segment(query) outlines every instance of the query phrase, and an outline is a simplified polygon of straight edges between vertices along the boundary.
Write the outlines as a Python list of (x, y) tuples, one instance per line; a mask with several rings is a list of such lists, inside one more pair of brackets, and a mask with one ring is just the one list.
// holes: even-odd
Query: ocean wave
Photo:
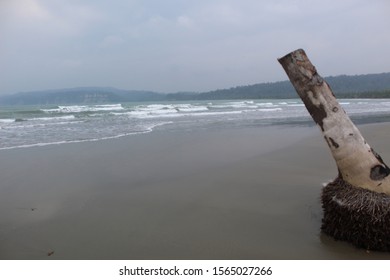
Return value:
[(228, 115), (239, 114), (250, 112), (267, 112), (284, 110), (282, 108), (275, 105), (271, 102), (261, 103), (256, 103), (253, 101), (230, 101), (227, 102), (216, 104), (211, 103), (199, 105), (189, 104), (158, 104), (140, 105), (134, 108), (130, 111), (122, 112), (111, 112), (110, 114), (117, 116), (127, 116), (131, 118), (148, 119), (161, 118), (195, 117)]
[(16, 125), (5, 127), (5, 129), (23, 129), (40, 127), (59, 126), (63, 126), (65, 125), (82, 123), (85, 121), (73, 121), (71, 122), (61, 122), (43, 123), (30, 124), (22, 125)]
[[(233, 123), (242, 124), (257, 122), (262, 123), (266, 120), (273, 119), (270, 123), (278, 123), (280, 119), (287, 124), (291, 118), (300, 118), (309, 116), (302, 103), (299, 99), (287, 100), (280, 100), (268, 99), (266, 100), (228, 100), (169, 102), (112, 104), (104, 105), (79, 105), (48, 107), (17, 107), (13, 110), (8, 109), (1, 111), (0, 125), (2, 141), (0, 149), (18, 148), (71, 143), (87, 142), (118, 138), (128, 135), (150, 132), (156, 124), (167, 123), (173, 123), (172, 129), (187, 127), (193, 125), (197, 127), (203, 126), (208, 127), (216, 124), (229, 126)], [(390, 102), (386, 100), (356, 100), (346, 99), (340, 103), (351, 103), (345, 106), (352, 115), (370, 116), (383, 114), (390, 111)]]
[(57, 108), (49, 109), (42, 109), (40, 110), (46, 113), (76, 113), (87, 112), (108, 111), (115, 111), (124, 110), (123, 106), (120, 104), (107, 104), (105, 105), (79, 105), (61, 106), (57, 106)]
[(275, 108), (264, 108), (256, 110), (256, 111), (265, 112), (280, 111), (284, 110), (283, 109), (279, 107)]
[(0, 150), (7, 150), (24, 148), (41, 147), (55, 145), (69, 144), (76, 143), (94, 142), (107, 140), (120, 138), (133, 135), (149, 133), (153, 131), (154, 128), (160, 126), (168, 124), (169, 124), (173, 123), (169, 121), (170, 122), (164, 122), (150, 123), (146, 125), (141, 129), (134, 131), (107, 136), (105, 136), (97, 138), (81, 139), (69, 140), (65, 140), (49, 142), (45, 142), (26, 144), (4, 147), (0, 147)]
[(16, 121), (15, 119), (0, 119), (0, 123), (2, 123), (7, 124), (12, 123)]
[(45, 117), (29, 118), (26, 120), (30, 121), (45, 121), (62, 120), (71, 120), (77, 118), (73, 115), (69, 115), (65, 116), (61, 116), (49, 117)]
[(249, 101), (231, 101), (217, 104), (209, 103), (209, 105), (207, 105), (211, 108), (218, 109), (227, 109), (231, 108), (236, 109), (249, 108), (247, 109), (253, 108), (253, 109), (258, 107), (259, 104), (255, 103), (255, 102), (251, 100)]
[(188, 113), (193, 113), (204, 112), (210, 110), (205, 106), (200, 105), (184, 104), (152, 104), (148, 105), (140, 105), (133, 108), (129, 111), (121, 112), (110, 112), (111, 115), (118, 116), (124, 116), (145, 118), (170, 117), (177, 117), (184, 116)]
[(271, 102), (265, 102), (263, 103), (262, 103), (257, 104), (261, 107), (270, 107), (277, 106), (275, 105)]
[(212, 112), (199, 112), (173, 113), (169, 113), (159, 112), (158, 114), (154, 113), (149, 113), (133, 111), (134, 112), (128, 112), (127, 115), (135, 118), (144, 119), (165, 118), (172, 118), (189, 117), (216, 116), (225, 115), (240, 114), (244, 112), (241, 110), (239, 111), (230, 111), (220, 112), (216, 111)]
[(210, 110), (205, 106), (201, 106), (197, 105), (196, 106), (189, 104), (181, 104), (177, 106), (176, 105), (176, 109), (180, 112), (197, 112), (206, 111)]

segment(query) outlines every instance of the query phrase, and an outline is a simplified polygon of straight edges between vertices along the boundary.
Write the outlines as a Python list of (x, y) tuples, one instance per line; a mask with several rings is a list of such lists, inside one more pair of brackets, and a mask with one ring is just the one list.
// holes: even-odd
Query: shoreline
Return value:
[[(316, 126), (265, 126), (207, 131), (160, 131), (103, 141), (0, 151), (0, 167), (2, 178), (0, 212), (0, 259), (390, 259), (390, 254), (359, 250), (343, 242), (337, 242), (320, 233), (322, 212), (319, 198), (323, 183), (334, 178), (338, 173), (326, 144)], [(390, 123), (357, 125), (366, 140), (385, 160), (390, 161), (390, 151), (387, 147)]]

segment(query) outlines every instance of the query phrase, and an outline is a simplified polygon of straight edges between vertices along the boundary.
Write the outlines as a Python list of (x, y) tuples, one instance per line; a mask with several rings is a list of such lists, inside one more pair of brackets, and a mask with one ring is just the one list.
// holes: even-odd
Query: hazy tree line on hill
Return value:
[[(229, 89), (222, 89), (200, 93), (183, 92), (166, 94), (149, 91), (119, 90), (121, 89), (98, 87), (89, 87), (53, 90), (17, 93), (0, 97), (0, 104), (5, 105), (55, 104), (105, 103), (124, 102), (165, 101), (200, 100), (237, 99), (264, 99), (287, 98), (298, 98), (289, 80), (271, 83), (262, 83), (251, 85), (234, 87)], [(338, 98), (390, 98), (390, 73), (383, 73), (381, 74), (373, 74), (349, 76), (345, 75), (330, 77), (325, 78)]]
[(122, 90), (114, 88), (96, 87), (84, 87), (80, 88), (75, 88), (28, 92), (24, 92), (3, 96), (0, 97), (0, 104), (7, 105), (23, 105), (46, 104), (90, 104), (97, 103), (95, 104), (123, 102), (136, 102), (164, 100), (165, 96), (154, 92), (146, 91), (134, 91)]
[[(341, 98), (390, 98), (390, 73), (383, 73), (381, 74), (373, 74), (350, 76), (345, 75), (326, 77), (325, 79), (331, 87), (334, 93)], [(205, 99), (262, 99), (285, 98), (297, 98), (297, 94), (289, 81), (280, 81), (282, 82), (266, 83), (244, 86), (240, 86), (228, 89), (224, 89), (190, 95), (191, 98), (200, 100)], [(172, 94), (168, 96), (174, 100), (184, 100), (189, 98), (189, 95), (179, 94)]]

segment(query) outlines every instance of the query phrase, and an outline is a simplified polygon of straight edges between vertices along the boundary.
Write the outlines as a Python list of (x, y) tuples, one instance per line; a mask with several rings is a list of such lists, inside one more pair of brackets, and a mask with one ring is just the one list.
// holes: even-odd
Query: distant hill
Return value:
[[(386, 98), (390, 98), (390, 73), (382, 73), (380, 74), (373, 74), (349, 76), (345, 75), (325, 77), (325, 79), (331, 87), (336, 96), (341, 97), (358, 98), (373, 98), (377, 97)], [(240, 86), (228, 89), (217, 90), (193, 95), (192, 98), (197, 99), (250, 99), (297, 98), (297, 95), (290, 81), (280, 81), (282, 82), (266, 83), (244, 86)], [(189, 97), (178, 94), (174, 94), (169, 96), (174, 98), (172, 99), (186, 99)]]
[[(234, 87), (229, 89), (222, 89), (200, 93), (160, 93), (148, 91), (123, 90), (107, 87), (86, 87), (17, 93), (0, 97), (0, 105), (29, 105), (58, 104), (107, 103), (133, 102), (156, 101), (191, 100), (239, 99), (251, 99), (298, 98), (289, 80), (270, 83), (262, 83), (251, 85)], [(390, 98), (390, 73), (382, 73), (378, 74), (357, 75), (351, 76), (344, 75), (327, 77), (325, 78), (338, 98)]]
[(77, 88), (59, 89), (42, 91), (24, 92), (4, 96), (0, 96), (0, 104), (7, 105), (34, 105), (41, 104), (39, 105), (52, 104), (72, 104), (93, 103), (97, 104), (102, 103), (136, 102), (165, 100), (165, 95), (149, 91), (122, 90), (114, 88), (98, 87), (81, 87)]

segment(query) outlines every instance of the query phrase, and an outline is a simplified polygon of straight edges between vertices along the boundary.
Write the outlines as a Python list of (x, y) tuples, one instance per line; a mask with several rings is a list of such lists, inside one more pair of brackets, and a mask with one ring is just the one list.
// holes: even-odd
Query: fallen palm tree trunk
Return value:
[(360, 247), (376, 250), (390, 251), (390, 170), (379, 155), (367, 144), (360, 132), (347, 115), (336, 99), (329, 86), (317, 72), (303, 50), (299, 49), (283, 57), (278, 60), (286, 72), (289, 78), (313, 119), (320, 128), (340, 172), (335, 180), (323, 188), (322, 195), (322, 205), (324, 212), (321, 230), (337, 239), (348, 241)]

